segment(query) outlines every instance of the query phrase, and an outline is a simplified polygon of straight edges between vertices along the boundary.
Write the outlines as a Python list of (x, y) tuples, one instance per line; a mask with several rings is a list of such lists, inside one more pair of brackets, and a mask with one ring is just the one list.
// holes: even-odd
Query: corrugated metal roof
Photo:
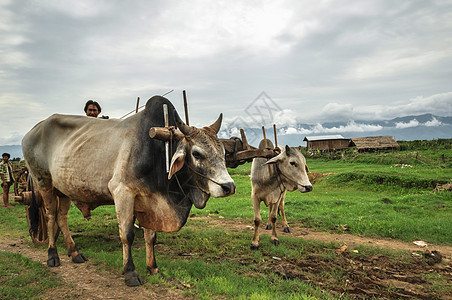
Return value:
[(334, 140), (347, 139), (340, 135), (325, 135), (323, 136), (309, 136), (311, 137), (306, 136), (303, 140), (304, 141), (311, 141), (328, 140)]

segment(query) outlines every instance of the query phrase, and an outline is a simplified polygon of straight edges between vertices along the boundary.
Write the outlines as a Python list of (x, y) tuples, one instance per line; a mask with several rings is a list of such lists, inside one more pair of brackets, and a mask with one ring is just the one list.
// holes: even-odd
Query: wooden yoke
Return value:
[[(247, 141), (244, 131), (241, 128), (241, 133), (242, 139), (236, 137), (229, 139), (219, 139), (222, 143), (225, 149), (226, 154), (225, 156), (227, 168), (235, 168), (238, 166), (247, 162), (251, 162), (253, 158), (258, 157), (271, 158), (279, 154), (279, 149), (260, 149), (250, 146)], [(167, 127), (152, 127), (149, 131), (149, 135), (151, 138), (160, 140), (166, 142), (172, 139), (176, 141), (182, 140), (184, 136), (182, 132), (173, 126)]]
[(150, 128), (149, 132), (149, 136), (154, 139), (154, 138), (163, 141), (168, 141), (172, 138), (171, 137), (175, 140), (182, 140), (184, 137), (183, 133), (179, 130), (177, 129), (173, 126), (168, 126), (170, 127), (154, 127)]
[[(262, 128), (264, 139), (265, 148), (267, 149), (268, 148), (268, 144), (266, 136), (265, 128), (263, 125)], [(268, 166), (268, 171), (270, 176), (272, 176), (272, 172), (271, 167), (270, 165), (266, 165)], [(268, 159), (267, 160), (268, 162)]]
[[(223, 144), (225, 151), (225, 156), (226, 166), (229, 168), (235, 168), (247, 162), (251, 162), (253, 158), (258, 157), (270, 158), (274, 157), (280, 153), (280, 148), (270, 149), (260, 149), (250, 146), (247, 141), (244, 130), (240, 128), (241, 138), (233, 137), (229, 139), (219, 139)], [(167, 116), (165, 119), (165, 127), (152, 127), (149, 131), (149, 137), (163, 141), (167, 144), (171, 140), (179, 141), (185, 138), (183, 133), (173, 126), (168, 126)], [(183, 93), (184, 107), (186, 120), (186, 124), (189, 125), (186, 91), (184, 89)], [(276, 139), (276, 130), (275, 132), (275, 141)], [(166, 152), (168, 152), (167, 146), (166, 147)], [(265, 129), (264, 131), (264, 138), (265, 136)]]

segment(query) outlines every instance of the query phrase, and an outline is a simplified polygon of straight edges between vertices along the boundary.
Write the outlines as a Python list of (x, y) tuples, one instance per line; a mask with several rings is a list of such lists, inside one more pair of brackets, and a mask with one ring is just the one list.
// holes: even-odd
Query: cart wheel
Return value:
[(14, 190), (15, 197), (16, 196), (21, 196), (23, 192), (27, 190), (28, 171), (26, 167), (23, 167), (17, 175), (15, 175)]
[[(39, 245), (48, 245), (49, 238), (48, 233), (48, 229), (47, 220), (44, 207), (39, 207), (39, 210), (38, 214), (39, 218), (39, 223), (36, 232), (32, 230), (32, 227), (30, 219), (30, 206), (27, 205), (26, 210), (27, 221), (29, 229), (29, 233), (32, 240), (34, 244)], [(56, 223), (55, 224), (55, 241), (58, 237), (60, 232), (60, 229)]]

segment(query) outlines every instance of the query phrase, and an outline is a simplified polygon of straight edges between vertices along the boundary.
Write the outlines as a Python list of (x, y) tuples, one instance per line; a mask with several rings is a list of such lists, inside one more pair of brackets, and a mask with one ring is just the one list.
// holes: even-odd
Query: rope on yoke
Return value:
[(209, 180), (218, 185), (221, 187), (221, 184), (214, 180), (201, 173), (200, 173), (195, 170), (187, 163), (187, 167), (193, 172), (198, 175), (208, 180)]
[[(278, 176), (279, 182), (280, 180), (280, 184), (278, 186), (280, 190), (281, 194), (280, 193), (280, 198), (281, 196), (284, 192), (285, 189), (286, 191), (287, 189), (284, 184), (281, 178), (281, 174), (282, 175), (284, 176), (279, 169), (279, 168), (276, 163), (275, 165), (275, 169)], [(284, 190), (281, 187), (281, 184), (284, 188)]]

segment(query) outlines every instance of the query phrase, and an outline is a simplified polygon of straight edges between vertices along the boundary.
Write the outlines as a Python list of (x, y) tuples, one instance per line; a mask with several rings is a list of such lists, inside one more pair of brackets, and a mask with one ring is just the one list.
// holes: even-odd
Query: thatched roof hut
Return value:
[(351, 138), (350, 147), (354, 147), (358, 148), (359, 151), (371, 151), (377, 149), (395, 149), (399, 147), (399, 144), (390, 136), (375, 136), (373, 137), (365, 137)]

